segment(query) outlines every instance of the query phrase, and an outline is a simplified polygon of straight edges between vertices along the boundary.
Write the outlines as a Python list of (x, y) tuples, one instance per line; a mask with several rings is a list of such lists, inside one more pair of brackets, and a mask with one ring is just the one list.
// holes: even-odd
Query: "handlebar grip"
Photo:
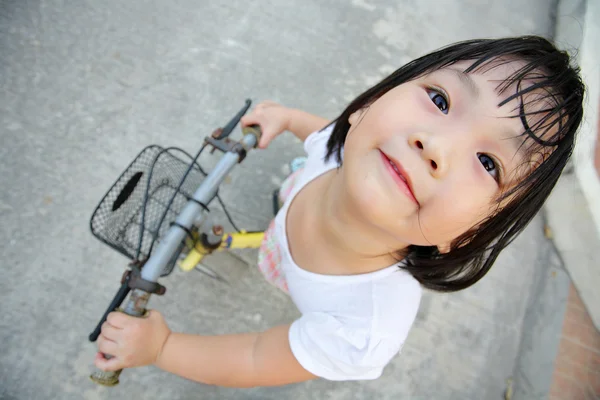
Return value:
[[(119, 384), (119, 377), (122, 371), (122, 369), (115, 371), (102, 371), (98, 369), (90, 375), (90, 379), (94, 382), (101, 385), (110, 387), (115, 386)], [(110, 358), (110, 355), (105, 357)]]
[(256, 138), (256, 143), (255, 147), (257, 147), (259, 142), (262, 135), (262, 133), (261, 129), (259, 125), (251, 125), (242, 128), (242, 133), (243, 131), (244, 135), (249, 134), (253, 134)]
[[(151, 294), (135, 288), (131, 293), (129, 300), (123, 311), (128, 315), (136, 317), (143, 317), (146, 313), (146, 305)], [(97, 368), (95, 368), (94, 372), (90, 375), (90, 379), (95, 383), (106, 386), (116, 386), (119, 382), (119, 377), (122, 371), (122, 369), (115, 371), (103, 371)], [(112, 357), (109, 355), (104, 355), (108, 360)]]

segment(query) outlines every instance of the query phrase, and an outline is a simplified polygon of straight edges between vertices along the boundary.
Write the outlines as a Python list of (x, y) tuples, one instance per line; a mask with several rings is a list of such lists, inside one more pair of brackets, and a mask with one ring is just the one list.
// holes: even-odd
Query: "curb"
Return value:
[(600, 285), (600, 269), (598, 265), (596, 253), (600, 246), (600, 179), (595, 169), (594, 161), (598, 129), (598, 117), (600, 94), (600, 52), (596, 49), (600, 39), (600, 0), (560, 0), (558, 6), (555, 43), (566, 50), (577, 49), (576, 60), (580, 67), (587, 91), (583, 125), (580, 131), (572, 162), (572, 170), (562, 176), (545, 207), (548, 217), (548, 223), (553, 233), (555, 245), (563, 260), (567, 271), (589, 313), (596, 328), (600, 330), (600, 293), (597, 289)]
[(558, 47), (569, 52), (580, 67), (587, 90), (584, 120), (573, 157), (549, 198), (541, 213), (547, 227), (550, 248), (546, 267), (537, 272), (538, 277), (532, 288), (524, 320), (519, 351), (513, 372), (514, 385), (511, 400), (547, 399), (550, 391), (567, 305), (569, 288), (571, 281), (577, 289), (596, 327), (600, 327), (600, 293), (596, 289), (600, 284), (600, 269), (594, 261), (596, 249), (600, 249), (600, 181), (594, 167), (594, 154), (598, 126), (600, 62), (600, 55), (593, 46), (600, 42), (600, 0), (558, 0), (556, 12), (555, 41)]

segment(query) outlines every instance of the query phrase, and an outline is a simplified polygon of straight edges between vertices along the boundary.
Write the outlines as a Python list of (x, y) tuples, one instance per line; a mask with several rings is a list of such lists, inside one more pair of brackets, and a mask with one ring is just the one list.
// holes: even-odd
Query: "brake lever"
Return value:
[(249, 109), (252, 103), (250, 99), (246, 99), (244, 107), (224, 126), (226, 127), (216, 129), (213, 133), (212, 136), (214, 139), (219, 140), (223, 139), (229, 136), (241, 119)]
[(108, 315), (119, 307), (120, 307), (124, 300), (125, 300), (131, 289), (128, 284), (129, 278), (130, 280), (130, 275), (125, 275), (121, 286), (116, 294), (99, 322), (94, 330), (89, 336), (89, 342), (95, 342), (99, 336), (103, 324), (106, 320)]
[(121, 286), (108, 307), (100, 321), (94, 330), (89, 336), (89, 339), (92, 343), (96, 341), (101, 331), (102, 324), (105, 322), (108, 315), (119, 308), (132, 289), (140, 289), (148, 293), (162, 295), (166, 292), (166, 288), (156, 282), (150, 282), (141, 278), (141, 269), (145, 261), (143, 262), (133, 262), (130, 264), (131, 268), (125, 271), (121, 279)]

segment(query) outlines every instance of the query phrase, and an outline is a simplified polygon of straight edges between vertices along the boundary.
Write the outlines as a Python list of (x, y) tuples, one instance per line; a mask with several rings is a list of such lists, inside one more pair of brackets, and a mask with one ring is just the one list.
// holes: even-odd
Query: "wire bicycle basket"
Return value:
[[(205, 175), (199, 165), (191, 160), (185, 161), (178, 155), (187, 156), (182, 150), (175, 148), (164, 148), (152, 144), (142, 150), (114, 183), (93, 212), (90, 222), (90, 227), (94, 236), (104, 243), (134, 261), (140, 261), (148, 258), (154, 245), (166, 233), (170, 226), (202, 181)], [(176, 255), (165, 268), (162, 276), (168, 275), (174, 267), (177, 257)]]

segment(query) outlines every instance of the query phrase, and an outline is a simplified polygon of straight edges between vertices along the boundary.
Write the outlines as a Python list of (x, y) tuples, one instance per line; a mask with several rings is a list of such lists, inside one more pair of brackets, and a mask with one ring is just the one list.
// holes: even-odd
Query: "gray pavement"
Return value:
[[(502, 399), (507, 380), (529, 364), (519, 358), (520, 352), (541, 346), (551, 362), (556, 351), (556, 326), (560, 326), (562, 311), (557, 309), (549, 326), (536, 322), (549, 336), (541, 342), (532, 340), (527, 323), (531, 316), (532, 293), (543, 292), (560, 299), (568, 281), (551, 246), (542, 235), (542, 219), (536, 219), (522, 236), (506, 251), (485, 280), (462, 293), (443, 295), (427, 293), (416, 324), (403, 351), (376, 382), (340, 383), (317, 381), (279, 388), (242, 390), (217, 388), (189, 382), (151, 367), (124, 371), (121, 386), (110, 389), (95, 386), (88, 381), (95, 349), (86, 339), (115, 291), (126, 260), (92, 237), (88, 228), (89, 217), (99, 199), (134, 156), (147, 144), (177, 145), (195, 152), (204, 136), (223, 123), (242, 105), (244, 98), (271, 99), (332, 118), (357, 94), (403, 63), (430, 50), (460, 39), (533, 33), (552, 36), (554, 0), (482, 2), (468, 0), (238, 1), (112, 1), (0, 1), (0, 184), (0, 263), (3, 276), (0, 282), (0, 399), (220, 399)], [(230, 281), (226, 286), (194, 272), (184, 277), (178, 270), (166, 280), (167, 296), (153, 298), (150, 305), (164, 312), (172, 329), (209, 334), (255, 330), (292, 320), (299, 314), (287, 298), (264, 282), (255, 267), (255, 251), (215, 256), (206, 262)], [(303, 151), (299, 143), (288, 136), (279, 138), (269, 150), (252, 154), (222, 191), (236, 218), (249, 229), (264, 229), (271, 215), (270, 193), (286, 174), (285, 163)], [(533, 398), (543, 398), (550, 365), (535, 378), (542, 388)], [(557, 283), (539, 289), (540, 276)]]
[(594, 165), (595, 153), (599, 136), (600, 92), (600, 55), (597, 44), (600, 40), (600, 0), (560, 0), (556, 23), (556, 41), (579, 49), (577, 59), (586, 88), (586, 101), (584, 105), (584, 120), (580, 130), (570, 169), (571, 173), (562, 177), (547, 204), (549, 225), (555, 233), (554, 241), (570, 276), (596, 328), (600, 330), (600, 293), (597, 289), (600, 285), (600, 271), (597, 260), (597, 250), (600, 244), (600, 178)]

